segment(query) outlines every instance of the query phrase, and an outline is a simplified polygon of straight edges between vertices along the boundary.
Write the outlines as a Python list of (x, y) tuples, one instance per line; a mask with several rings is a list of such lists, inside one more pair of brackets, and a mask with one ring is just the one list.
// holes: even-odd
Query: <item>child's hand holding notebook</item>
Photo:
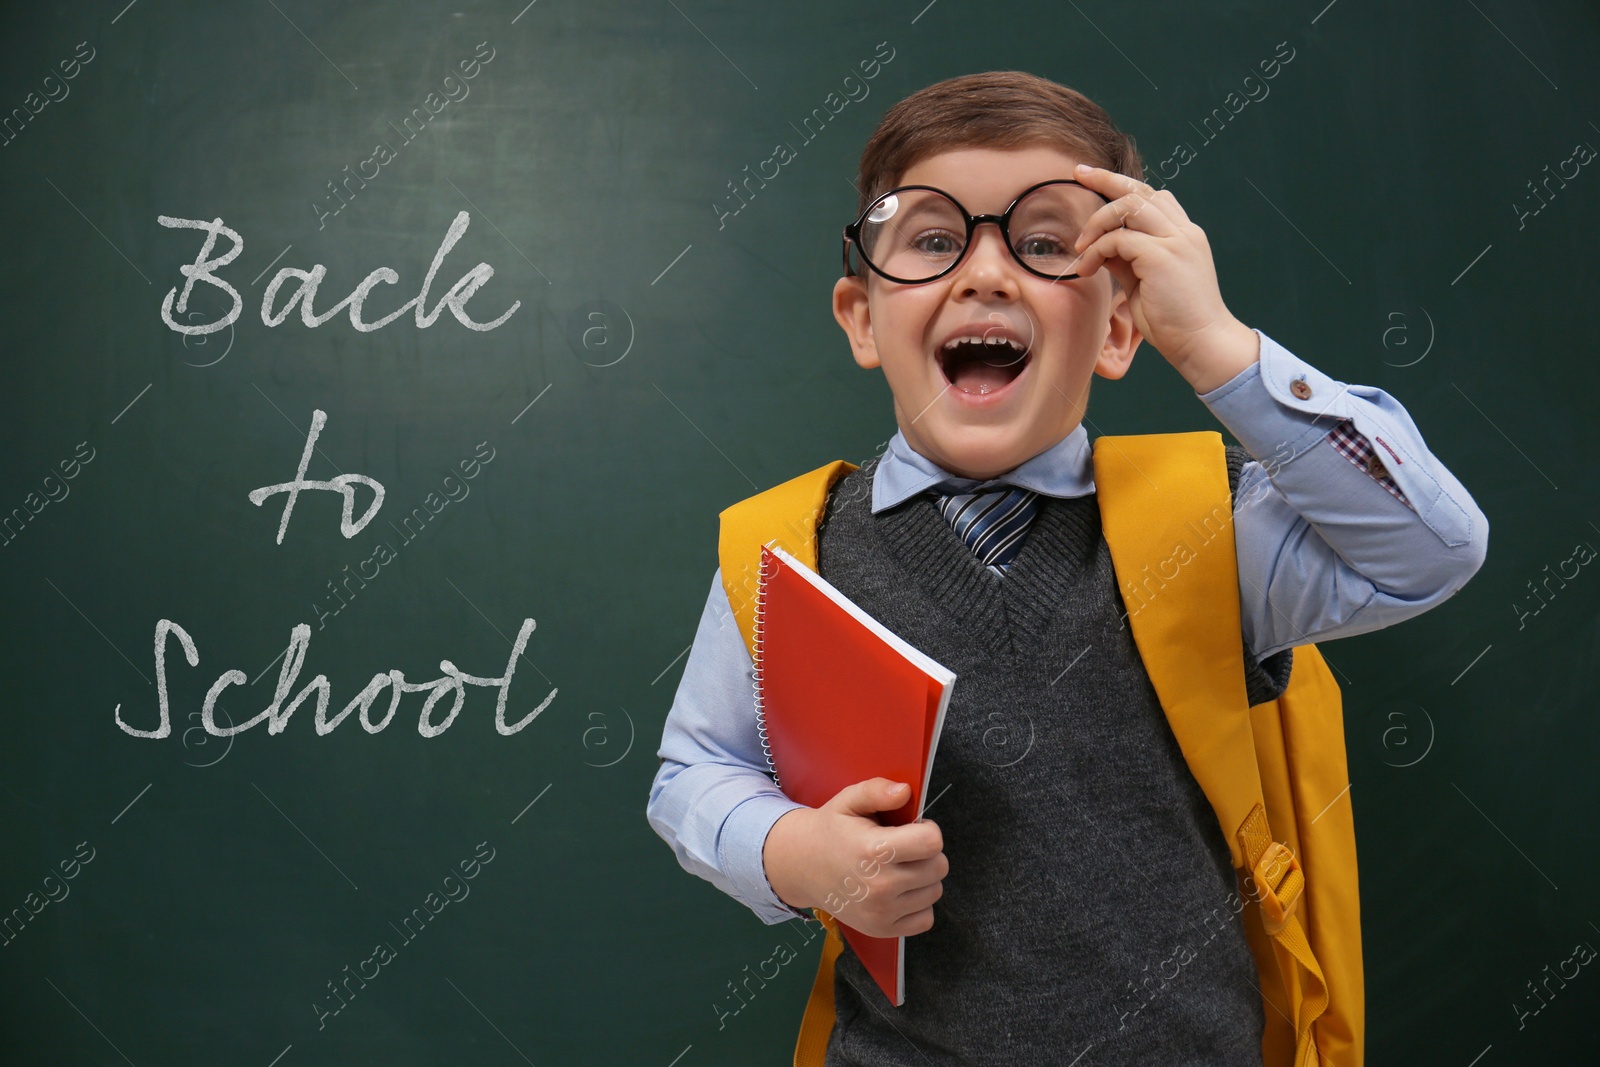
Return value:
[[(878, 814), (879, 822), (893, 826), (911, 823), (923, 813), (934, 754), (955, 675), (889, 631), (805, 565), (780, 548), (763, 547), (755, 666), (758, 712), (763, 739), (778, 785), (790, 798), (808, 806), (858, 814), (877, 809), (867, 794), (889, 796), (875, 778), (909, 785), (904, 804)], [(827, 898), (849, 944), (894, 1005), (904, 1002), (904, 937), (872, 937), (849, 927), (850, 907), (870, 894), (878, 865), (844, 879)], [(892, 852), (878, 862), (893, 862)]]

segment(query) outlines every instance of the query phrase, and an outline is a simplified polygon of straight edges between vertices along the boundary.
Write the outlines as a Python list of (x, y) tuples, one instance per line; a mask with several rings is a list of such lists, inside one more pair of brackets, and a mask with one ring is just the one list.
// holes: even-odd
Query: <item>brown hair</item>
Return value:
[(861, 151), (861, 167), (856, 175), (856, 187), (861, 193), (856, 215), (895, 186), (902, 174), (926, 158), (953, 149), (1010, 149), (1043, 142), (1094, 165), (1144, 180), (1144, 165), (1131, 137), (1119, 130), (1099, 104), (1074, 90), (1021, 70), (988, 70), (982, 74), (967, 74), (917, 90), (887, 111)]
[(935, 154), (953, 149), (978, 147), (1009, 148), (1044, 142), (1091, 164), (1139, 179), (1143, 178), (1142, 163), (1132, 137), (1117, 128), (1106, 111), (1083, 94), (1039, 76), (1019, 71), (992, 71), (961, 76), (929, 85), (890, 107), (863, 148), (856, 183), (859, 193), (858, 216), (880, 195), (892, 188), (912, 165)]

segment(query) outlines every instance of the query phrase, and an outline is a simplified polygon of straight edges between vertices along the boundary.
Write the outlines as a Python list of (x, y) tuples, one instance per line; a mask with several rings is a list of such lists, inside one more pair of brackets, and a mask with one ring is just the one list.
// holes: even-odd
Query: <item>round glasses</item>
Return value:
[(1029, 187), (1001, 214), (972, 215), (949, 194), (930, 186), (903, 186), (880, 195), (855, 222), (844, 228), (844, 266), (846, 275), (860, 276), (851, 258), (852, 247), (862, 262), (885, 279), (902, 284), (916, 284), (934, 280), (954, 270), (971, 246), (976, 227), (985, 222), (995, 223), (1015, 261), (1032, 274), (1053, 281), (1079, 277), (1073, 270), (1079, 256), (1073, 245), (1091, 216), (1109, 200), (1075, 181), (1058, 178)]

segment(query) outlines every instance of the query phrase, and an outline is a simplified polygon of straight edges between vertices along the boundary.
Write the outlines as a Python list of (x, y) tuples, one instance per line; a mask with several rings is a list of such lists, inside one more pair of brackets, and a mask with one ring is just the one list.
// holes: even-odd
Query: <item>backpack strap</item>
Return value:
[(814, 909), (826, 932), (816, 976), (805, 1008), (793, 1058), (794, 1067), (823, 1067), (827, 1048), (836, 1020), (834, 994), (835, 964), (845, 946), (836, 919), (821, 909)]
[(847, 461), (837, 460), (736, 503), (720, 512), (719, 553), (722, 583), (747, 647), (753, 652), (757, 594), (759, 590), (761, 547), (774, 542), (813, 570), (817, 567), (817, 528), (825, 512), (828, 494), (835, 481), (857, 468)]
[[(858, 467), (846, 461), (835, 461), (737, 503), (720, 512), (719, 561), (723, 586), (748, 649), (754, 649), (761, 546), (774, 542), (811, 568), (817, 569), (817, 533), (833, 483)], [(794, 1054), (794, 1067), (822, 1067), (835, 1019), (834, 986), (835, 963), (844, 946), (838, 924), (825, 910), (812, 909), (827, 931), (817, 972), (806, 1006)]]
[[(1233, 864), (1243, 874), (1271, 946), (1295, 1038), (1294, 1064), (1317, 1063), (1310, 1025), (1328, 1008), (1328, 988), (1295, 910), (1306, 881), (1295, 853), (1272, 837), (1267, 818), (1243, 671), (1237, 561), (1224, 445), (1219, 432), (1097, 437), (1093, 445), (1094, 473), (1103, 529), (1121, 590), (1135, 644), (1190, 770), (1210, 802), (1227, 837)], [(1264, 987), (1269, 973), (1258, 955)]]
[[(1326, 1062), (1346, 1067), (1361, 1067), (1364, 1056), (1364, 989), (1357, 856), (1345, 743), (1342, 700), (1337, 681), (1315, 645), (1307, 644), (1294, 648), (1294, 666), (1288, 687), (1278, 699), (1251, 708), (1266, 805), (1276, 834), (1282, 836), (1302, 862), (1308, 885), (1297, 913), (1324, 975), (1330, 1006), (1315, 1022), (1316, 1048)], [(1281, 1024), (1283, 1053), (1267, 1063), (1286, 1061), (1293, 1043), (1282, 1014), (1272, 1012), (1271, 1024)]]

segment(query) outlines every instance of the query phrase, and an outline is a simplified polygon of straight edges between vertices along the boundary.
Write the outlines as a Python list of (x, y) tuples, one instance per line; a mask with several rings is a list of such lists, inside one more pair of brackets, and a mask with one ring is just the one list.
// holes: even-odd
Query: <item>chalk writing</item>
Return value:
[[(314, 409), (312, 423), (294, 481), (257, 488), (248, 494), (250, 502), (259, 507), (272, 496), (281, 493), (288, 493), (275, 543), (281, 544), (300, 491), (307, 489), (339, 492), (343, 496), (340, 531), (344, 538), (351, 539), (366, 526), (381, 508), (385, 495), (384, 486), (369, 476), (358, 474), (342, 474), (330, 480), (306, 480), (305, 475), (316, 441), (326, 423), (326, 413), (319, 409)], [(359, 520), (354, 519), (355, 484), (365, 484), (374, 491), (374, 499)]]
[[(327, 269), (320, 263), (308, 270), (291, 267), (280, 268), (264, 291), (260, 311), (261, 321), (270, 328), (282, 324), (298, 303), (303, 325), (316, 328), (345, 310), (353, 327), (361, 333), (384, 328), (411, 310), (418, 328), (430, 327), (446, 307), (461, 324), (481, 333), (502, 325), (520, 306), (519, 299), (497, 318), (485, 323), (473, 320), (466, 312), (466, 302), (496, 274), (493, 267), (482, 261), (461, 277), (430, 311), (426, 308), (429, 292), (446, 256), (469, 227), (470, 214), (463, 209), (455, 217), (433, 259), (418, 295), (374, 323), (361, 319), (365, 301), (378, 284), (399, 284), (399, 274), (388, 266), (375, 269), (347, 296), (319, 316), (312, 306)], [(185, 279), (181, 292), (176, 286), (165, 294), (160, 311), (163, 322), (174, 331), (187, 335), (209, 334), (233, 325), (243, 310), (243, 296), (216, 272), (234, 261), (244, 249), (243, 235), (224, 224), (221, 216), (209, 221), (163, 216), (156, 219), (165, 228), (202, 230), (207, 236), (193, 263), (180, 265), (179, 270)], [(222, 318), (208, 323), (184, 324), (173, 316), (186, 313), (195, 282), (203, 282), (225, 293), (231, 308)], [(298, 283), (279, 310), (272, 310), (280, 290), (290, 280)], [(232, 246), (213, 258), (219, 237), (228, 239)]]
[[(515, 724), (507, 724), (505, 716), (508, 695), (517, 666), (536, 624), (530, 617), (522, 622), (504, 674), (497, 678), (480, 677), (463, 672), (447, 659), (439, 661), (443, 676), (429, 683), (409, 683), (398, 669), (376, 674), (331, 720), (327, 714), (332, 689), (326, 675), (319, 674), (288, 700), (303, 665), (311, 637), (310, 626), (303, 623), (293, 627), (272, 701), (263, 711), (235, 726), (219, 726), (215, 719), (216, 701), (229, 686), (245, 686), (250, 678), (238, 668), (225, 672), (210, 686), (201, 709), (202, 726), (213, 736), (232, 736), (267, 722), (269, 735), (281, 734), (294, 711), (314, 694), (316, 699), (315, 730), (319, 737), (333, 730), (358, 708), (361, 727), (371, 735), (383, 731), (393, 719), (405, 693), (430, 693), (419, 713), (418, 732), (424, 737), (437, 737), (453, 723), (462, 708), (466, 684), (499, 690), (495, 723), (498, 733), (506, 737), (521, 731), (549, 706), (558, 690), (553, 688), (541, 704)], [(181, 625), (163, 618), (155, 626), (154, 655), (159, 713), (158, 725), (148, 731), (131, 726), (120, 715), (120, 702), (113, 713), (117, 726), (130, 736), (159, 739), (172, 734), (166, 666), (168, 636), (176, 636), (189, 667), (197, 667), (200, 659), (193, 639)], [(379, 721), (371, 720), (371, 710), (385, 687), (391, 690), (387, 710)], [(441, 722), (433, 722), (433, 710), (446, 695), (452, 696), (452, 704)]]

